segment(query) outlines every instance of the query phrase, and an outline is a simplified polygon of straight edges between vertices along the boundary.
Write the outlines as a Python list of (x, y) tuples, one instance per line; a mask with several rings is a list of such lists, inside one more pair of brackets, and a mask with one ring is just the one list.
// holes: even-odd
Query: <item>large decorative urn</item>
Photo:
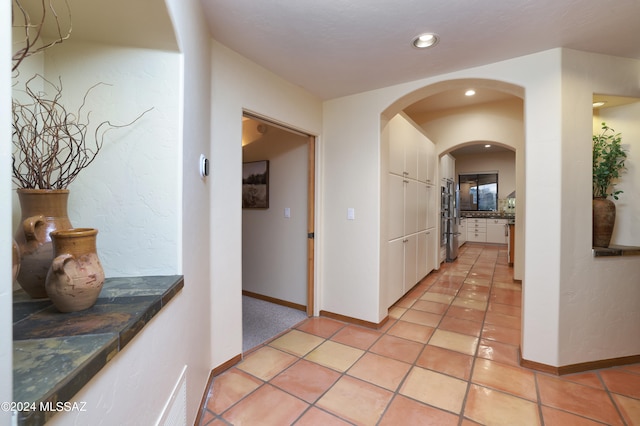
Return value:
[(69, 190), (53, 190), (25, 189), (19, 188), (17, 192), (19, 198), (21, 210), (21, 221), (13, 237), (19, 246), (20, 266), (17, 276), (17, 283), (33, 298), (46, 298), (45, 283), (46, 277), (53, 258), (53, 249), (50, 234), (53, 230), (68, 229), (72, 227), (67, 214), (67, 206)]

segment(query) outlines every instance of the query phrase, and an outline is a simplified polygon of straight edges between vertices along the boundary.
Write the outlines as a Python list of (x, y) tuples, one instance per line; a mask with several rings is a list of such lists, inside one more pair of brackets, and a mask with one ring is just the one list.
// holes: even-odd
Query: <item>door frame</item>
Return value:
[(307, 173), (307, 254), (307, 272), (306, 285), (307, 295), (306, 312), (309, 317), (314, 316), (315, 302), (315, 234), (316, 178), (316, 137), (307, 133), (297, 130), (285, 124), (282, 124), (250, 111), (243, 110), (242, 117), (246, 117), (300, 136), (307, 138), (307, 148), (308, 152), (307, 159), (308, 168)]

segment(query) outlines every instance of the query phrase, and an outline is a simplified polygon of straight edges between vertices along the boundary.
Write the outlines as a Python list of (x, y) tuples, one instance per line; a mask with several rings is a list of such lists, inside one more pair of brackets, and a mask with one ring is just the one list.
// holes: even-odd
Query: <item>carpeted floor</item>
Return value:
[(284, 331), (294, 326), (307, 318), (306, 312), (242, 295), (243, 322), (243, 353), (261, 344)]

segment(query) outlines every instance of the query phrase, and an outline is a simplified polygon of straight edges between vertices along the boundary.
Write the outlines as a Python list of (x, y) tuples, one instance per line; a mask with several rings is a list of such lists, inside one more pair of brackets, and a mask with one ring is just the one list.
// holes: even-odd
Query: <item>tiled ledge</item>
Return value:
[(640, 247), (634, 246), (625, 246), (611, 245), (607, 248), (599, 247), (593, 247), (592, 251), (594, 257), (600, 257), (623, 256), (636, 256), (640, 255)]
[(36, 411), (22, 411), (18, 413), (18, 425), (42, 425), (56, 413), (52, 409), (40, 411), (39, 407), (48, 403), (67, 402), (130, 341), (140, 332), (143, 328), (184, 286), (183, 276), (174, 275), (106, 279), (98, 300), (92, 308), (79, 312), (60, 314), (48, 299), (32, 299), (21, 290), (13, 293), (13, 401), (35, 403)]

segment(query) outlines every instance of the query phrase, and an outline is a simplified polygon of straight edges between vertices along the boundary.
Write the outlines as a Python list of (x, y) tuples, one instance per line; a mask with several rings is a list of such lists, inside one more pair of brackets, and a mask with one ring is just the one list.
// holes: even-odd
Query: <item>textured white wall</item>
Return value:
[(181, 169), (179, 162), (181, 147), (179, 129), (179, 83), (180, 60), (177, 53), (111, 46), (70, 40), (48, 51), (45, 57), (45, 76), (54, 83), (60, 75), (63, 83), (63, 97), (73, 110), (79, 106), (86, 89), (99, 82), (108, 83), (94, 89), (88, 98), (87, 109), (91, 111), (94, 123), (110, 120), (113, 124), (126, 124), (149, 108), (154, 108), (130, 127), (112, 130), (106, 135), (103, 147), (93, 163), (79, 174), (77, 178), (70, 186), (69, 216), (74, 227), (93, 227), (99, 230), (97, 241), (99, 255), (107, 276), (122, 276), (174, 274), (180, 271), (179, 248)]
[[(243, 162), (269, 160), (269, 208), (265, 210), (261, 209), (242, 209), (242, 288), (249, 291), (306, 306), (307, 302), (307, 204), (308, 149), (306, 137), (271, 127), (260, 140), (244, 146)], [(285, 207), (290, 209), (290, 218), (285, 218), (284, 211)], [(247, 121), (244, 125), (256, 125), (255, 121)]]
[[(12, 396), (12, 296), (11, 273), (12, 269), (11, 262), (12, 256), (9, 244), (4, 243), (12, 240), (13, 230), (12, 221), (7, 219), (12, 217), (11, 189), (11, 144), (4, 142), (11, 137), (10, 114), (0, 114), (0, 138), (4, 139), (0, 146), (0, 215), (4, 220), (0, 221), (0, 241), (4, 242), (0, 249), (0, 277), (0, 308), (0, 357), (0, 375), (3, 379), (0, 383), (0, 401), (12, 401)], [(0, 2), (0, 111), (9, 111), (11, 104), (11, 89), (10, 58), (12, 50), (11, 25), (10, 21), (11, 11), (11, 2)], [(0, 412), (0, 424), (6, 425), (11, 423), (11, 412)]]
[[(169, 59), (167, 63), (158, 62), (154, 52), (135, 52), (151, 61), (149, 65), (159, 69), (147, 69), (149, 79), (160, 73), (171, 76), (172, 81), (164, 80), (153, 87), (157, 93), (139, 93), (136, 89), (147, 90), (153, 85), (138, 81), (138, 87), (126, 87), (139, 102), (124, 109), (123, 113), (145, 107), (147, 98), (154, 98), (163, 114), (156, 118), (169, 123), (155, 123), (170, 134), (161, 139), (160, 167), (147, 166), (135, 169), (136, 176), (128, 176), (135, 185), (124, 202), (129, 213), (144, 219), (138, 210), (138, 201), (155, 206), (150, 218), (140, 223), (142, 230), (130, 230), (129, 241), (144, 252), (140, 257), (157, 272), (184, 273), (185, 287), (145, 328), (141, 333), (77, 394), (74, 401), (87, 401), (87, 411), (83, 413), (61, 413), (52, 418), (51, 425), (86, 424), (156, 424), (183, 370), (187, 365), (187, 424), (193, 424), (204, 392), (207, 379), (212, 367), (210, 353), (210, 293), (209, 246), (210, 230), (208, 212), (210, 202), (208, 181), (199, 177), (198, 164), (200, 153), (209, 154), (210, 80), (210, 38), (197, 0), (170, 0), (154, 4), (163, 8), (168, 5), (171, 16), (181, 48), (181, 54), (158, 54)], [(132, 173), (137, 161), (156, 160), (153, 151), (141, 152), (128, 145), (130, 156), (125, 162), (127, 173)], [(142, 133), (133, 142), (151, 148), (158, 142), (153, 130), (140, 125)], [(136, 241), (136, 231), (146, 235), (147, 227), (153, 227), (167, 222), (169, 231), (153, 230), (150, 241)], [(145, 244), (157, 243), (169, 246), (160, 249), (166, 257), (151, 259)], [(134, 253), (126, 271), (137, 270), (134, 264), (138, 254)], [(121, 182), (116, 166), (112, 162), (114, 182)], [(160, 207), (155, 205), (154, 197), (165, 201)], [(133, 51), (123, 47), (122, 53), (125, 57)], [(166, 159), (167, 149), (172, 153), (171, 162)], [(82, 66), (91, 59), (90, 55), (82, 60)], [(107, 52), (112, 52), (112, 46), (103, 46)], [(101, 48), (96, 47), (96, 53), (99, 57)], [(167, 99), (162, 92), (171, 93)], [(165, 182), (169, 185), (165, 190), (162, 186)], [(124, 78), (119, 82), (128, 84)]]

